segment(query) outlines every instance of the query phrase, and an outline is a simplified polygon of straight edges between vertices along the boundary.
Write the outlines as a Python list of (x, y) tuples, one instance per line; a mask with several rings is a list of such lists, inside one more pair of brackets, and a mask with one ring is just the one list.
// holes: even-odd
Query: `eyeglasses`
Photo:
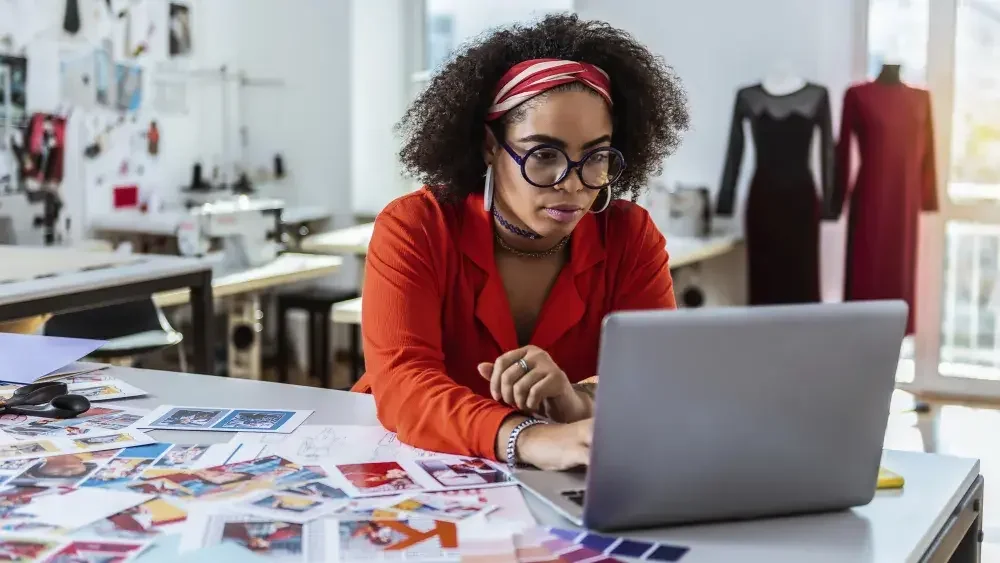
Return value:
[(533, 147), (522, 156), (518, 155), (506, 142), (500, 142), (503, 147), (513, 160), (519, 164), (525, 180), (536, 187), (545, 188), (552, 187), (564, 181), (568, 174), (575, 168), (582, 183), (590, 189), (602, 189), (614, 183), (621, 175), (625, 168), (625, 159), (621, 152), (611, 147), (598, 147), (588, 152), (578, 161), (573, 161), (563, 150), (556, 146), (544, 144)]

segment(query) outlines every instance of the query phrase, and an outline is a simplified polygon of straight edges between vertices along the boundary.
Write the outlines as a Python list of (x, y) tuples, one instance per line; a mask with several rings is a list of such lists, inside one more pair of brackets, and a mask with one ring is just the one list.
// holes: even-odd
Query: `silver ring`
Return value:
[(518, 365), (522, 368), (523, 372), (526, 373), (530, 371), (530, 368), (528, 364), (524, 358), (523, 358), (518, 361)]

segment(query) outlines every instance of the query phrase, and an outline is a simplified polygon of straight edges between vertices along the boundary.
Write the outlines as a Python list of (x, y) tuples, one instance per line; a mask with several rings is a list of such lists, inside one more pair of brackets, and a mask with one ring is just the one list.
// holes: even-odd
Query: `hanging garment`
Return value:
[[(851, 87), (845, 94), (841, 130), (836, 159), (836, 178), (832, 210), (839, 214), (845, 198), (849, 198), (847, 261), (845, 277), (845, 300), (886, 299), (905, 299), (911, 307), (906, 334), (913, 334), (919, 211), (936, 211), (938, 207), (930, 97), (929, 92), (904, 85), (872, 82)], [(857, 138), (861, 162), (854, 185), (850, 186), (852, 138)]]
[(786, 95), (772, 95), (759, 84), (741, 89), (737, 94), (717, 211), (722, 216), (732, 215), (744, 146), (743, 121), (749, 119), (756, 153), (756, 167), (747, 197), (745, 213), (745, 229), (748, 265), (748, 300), (750, 305), (820, 302), (819, 229), (821, 206), (810, 164), (811, 145), (816, 130), (820, 133), (820, 177), (824, 194), (830, 194), (832, 189), (833, 140), (828, 93), (824, 87), (808, 82), (802, 89)]

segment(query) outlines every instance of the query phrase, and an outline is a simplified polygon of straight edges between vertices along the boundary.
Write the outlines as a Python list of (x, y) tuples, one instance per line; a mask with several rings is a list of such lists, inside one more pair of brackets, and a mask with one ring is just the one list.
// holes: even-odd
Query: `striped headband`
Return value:
[(612, 104), (610, 93), (610, 80), (607, 74), (597, 66), (587, 63), (555, 59), (534, 59), (519, 63), (506, 72), (500, 80), (492, 104), (487, 112), (486, 121), (492, 121), (501, 117), (509, 111), (529, 99), (555, 87), (572, 82), (581, 82), (602, 96), (608, 104)]

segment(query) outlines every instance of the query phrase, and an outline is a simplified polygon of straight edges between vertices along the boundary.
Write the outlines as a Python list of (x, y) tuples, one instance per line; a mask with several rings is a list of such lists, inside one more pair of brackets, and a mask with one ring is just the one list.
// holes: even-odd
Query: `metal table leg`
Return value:
[(215, 375), (214, 348), (214, 309), (211, 271), (206, 271), (200, 277), (200, 282), (190, 287), (190, 303), (192, 310), (192, 319), (194, 335), (194, 371), (198, 373)]

